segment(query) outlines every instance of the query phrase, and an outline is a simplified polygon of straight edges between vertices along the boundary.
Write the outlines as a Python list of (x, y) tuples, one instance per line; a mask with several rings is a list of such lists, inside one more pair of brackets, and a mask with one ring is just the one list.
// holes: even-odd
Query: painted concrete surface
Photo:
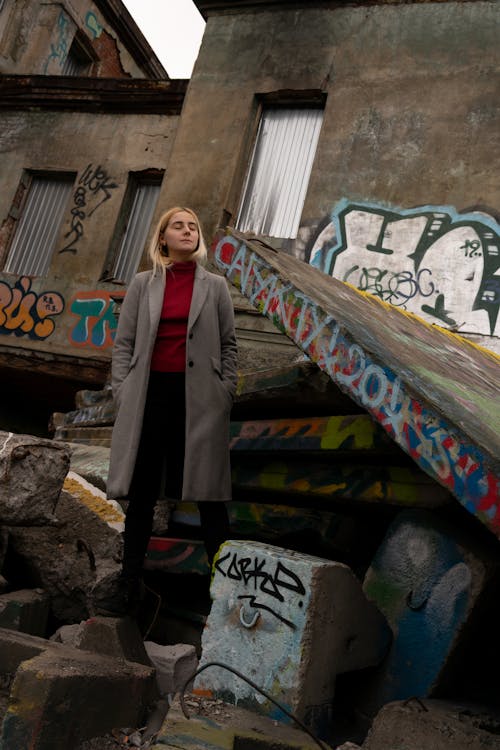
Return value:
[[(214, 564), (211, 592), (213, 603), (202, 637), (202, 654), (200, 669), (214, 660), (240, 672), (317, 732), (324, 731), (329, 724), (337, 674), (375, 664), (381, 660), (388, 645), (389, 631), (383, 617), (364, 596), (359, 583), (349, 568), (342, 564), (260, 543), (230, 540), (222, 545)], [(195, 692), (218, 696), (229, 702), (276, 718), (280, 710), (243, 679), (219, 667), (205, 668), (195, 681)]]
[(307, 418), (287, 418), (238, 422), (232, 421), (230, 428), (230, 448), (234, 451), (302, 451), (306, 450), (315, 451), (341, 450), (366, 452), (371, 451), (379, 451), (390, 452), (394, 444), (383, 430), (366, 415), (352, 415), (348, 416), (315, 417)]
[(337, 501), (387, 503), (396, 505), (428, 507), (441, 505), (450, 501), (450, 494), (446, 489), (434, 482), (415, 466), (405, 467), (391, 465), (387, 460), (383, 462), (360, 465), (348, 458), (342, 462), (320, 462), (316, 459), (306, 457), (286, 459), (272, 456), (249, 461), (233, 462), (232, 475), (233, 488), (252, 488), (257, 493), (262, 490), (327, 500), (333, 504)]
[(498, 276), (500, 265), (500, 226), (494, 217), (482, 211), (458, 213), (452, 206), (425, 206), (406, 210), (373, 202), (360, 203), (343, 199), (333, 207), (327, 224), (322, 223), (321, 229), (311, 248), (309, 262), (323, 271), (406, 311), (415, 313), (428, 322), (463, 333), (500, 338), (500, 284)]
[(369, 599), (375, 602), (386, 617), (394, 634), (394, 640), (382, 667), (365, 681), (362, 690), (369, 704), (377, 708), (390, 701), (429, 696), (439, 684), (442, 673), (462, 639), (467, 636), (467, 626), (472, 613), (489, 579), (488, 564), (472, 550), (472, 545), (462, 546), (452, 530), (432, 515), (422, 511), (406, 511), (399, 515), (389, 529), (365, 577), (363, 588)]
[(467, 342), (461, 337), (431, 325), (380, 300), (326, 275), (284, 253), (273, 252), (234, 234), (220, 239), (215, 250), (216, 261), (227, 276), (261, 312), (269, 317), (345, 392), (371, 415), (421, 468), (446, 488), (471, 512), (496, 534), (500, 536), (500, 379), (500, 358)]

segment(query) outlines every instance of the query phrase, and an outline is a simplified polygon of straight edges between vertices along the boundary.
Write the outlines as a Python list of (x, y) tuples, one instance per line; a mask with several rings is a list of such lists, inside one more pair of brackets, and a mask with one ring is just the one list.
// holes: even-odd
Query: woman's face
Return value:
[(169, 222), (162, 235), (162, 242), (167, 246), (165, 250), (170, 258), (175, 262), (184, 261), (189, 260), (191, 255), (197, 248), (199, 240), (199, 235), (197, 223), (193, 216), (188, 211), (178, 211), (171, 217)]

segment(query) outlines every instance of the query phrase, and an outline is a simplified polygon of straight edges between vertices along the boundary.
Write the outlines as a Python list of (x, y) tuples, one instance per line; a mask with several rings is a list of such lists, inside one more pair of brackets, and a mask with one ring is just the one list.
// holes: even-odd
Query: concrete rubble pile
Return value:
[[(335, 747), (344, 750), (381, 750), (398, 745), (399, 750), (419, 750), (423, 747), (478, 750), (500, 748), (500, 716), (476, 705), (435, 699), (451, 677), (445, 671), (468, 636), (471, 617), (492, 579), (487, 555), (453, 536), (449, 527), (420, 510), (401, 512), (392, 523), (361, 584), (347, 565), (257, 542), (227, 541), (215, 561), (211, 587), (212, 607), (203, 631), (200, 667), (194, 644), (161, 645), (144, 639), (135, 620), (101, 616), (100, 604), (113, 590), (120, 564), (124, 512), (118, 504), (107, 501), (104, 492), (71, 470), (72, 446), (59, 442), (0, 431), (0, 686), (7, 689), (7, 703), (0, 734), (0, 750), (79, 750), (80, 743), (125, 728), (141, 727), (117, 739), (117, 744), (162, 749), (206, 747), (229, 749), (266, 744), (278, 748)], [(229, 663), (291, 708), (302, 728), (218, 668), (201, 671), (213, 661)], [(351, 709), (371, 717), (356, 737), (349, 728), (331, 744), (329, 728), (339, 725), (339, 714), (331, 711), (335, 699), (345, 691)], [(399, 654), (405, 661), (405, 688), (423, 697), (394, 700), (391, 691), (402, 673)], [(337, 675), (349, 672), (355, 689), (337, 686)], [(438, 630), (446, 614), (447, 636), (443, 642)], [(407, 661), (414, 645), (414, 667)], [(440, 550), (439, 555), (424, 554), (425, 550)], [(179, 692), (191, 690), (182, 701)], [(470, 591), (464, 607), (464, 591)]]
[[(31, 436), (0, 432), (0, 571), (3, 575), (0, 581), (0, 686), (9, 693), (0, 736), (1, 750), (53, 750), (75, 748), (84, 740), (109, 732), (116, 727), (138, 727), (142, 725), (164, 691), (174, 692), (196, 666), (197, 662), (194, 646), (163, 647), (151, 642), (149, 657), (137, 624), (129, 618), (117, 619), (98, 616), (100, 600), (110, 594), (119, 569), (122, 541), (123, 513), (117, 504), (109, 504), (102, 492), (68, 470), (70, 466), (70, 449), (67, 445)], [(63, 623), (53, 634), (54, 623)]]

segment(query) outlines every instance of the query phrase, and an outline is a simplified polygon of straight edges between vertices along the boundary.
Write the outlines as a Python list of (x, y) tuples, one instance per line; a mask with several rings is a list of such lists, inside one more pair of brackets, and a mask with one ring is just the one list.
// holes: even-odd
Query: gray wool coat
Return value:
[[(188, 322), (186, 369), (186, 433), (183, 487), (183, 501), (228, 501), (231, 497), (231, 482), (229, 452), (229, 432), (230, 412), (237, 381), (237, 352), (232, 301), (224, 278), (197, 265)], [(126, 498), (129, 491), (139, 445), (150, 370), (150, 363), (163, 303), (165, 278), (159, 271), (153, 278), (151, 270), (136, 275), (129, 287), (121, 308), (112, 356), (112, 389), (117, 411), (112, 437), (107, 489), (108, 498)], [(165, 430), (169, 429), (168, 411), (158, 417), (163, 421)]]

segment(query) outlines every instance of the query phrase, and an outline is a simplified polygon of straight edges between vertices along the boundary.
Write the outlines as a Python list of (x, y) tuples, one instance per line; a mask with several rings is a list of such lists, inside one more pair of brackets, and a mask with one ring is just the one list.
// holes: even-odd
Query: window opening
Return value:
[(318, 108), (299, 108), (269, 107), (264, 109), (259, 125), (255, 145), (246, 178), (236, 224), (237, 229), (271, 237), (295, 239), (297, 235), (324, 112)]
[(158, 178), (150, 181), (131, 178), (129, 185), (129, 200), (130, 210), (127, 218), (124, 232), (111, 271), (111, 278), (129, 284), (137, 270), (142, 255), (161, 188), (161, 182)]
[(36, 276), (45, 276), (48, 272), (66, 206), (73, 186), (74, 174), (54, 177), (32, 176), (26, 199), (17, 225), (4, 269), (8, 273)]

